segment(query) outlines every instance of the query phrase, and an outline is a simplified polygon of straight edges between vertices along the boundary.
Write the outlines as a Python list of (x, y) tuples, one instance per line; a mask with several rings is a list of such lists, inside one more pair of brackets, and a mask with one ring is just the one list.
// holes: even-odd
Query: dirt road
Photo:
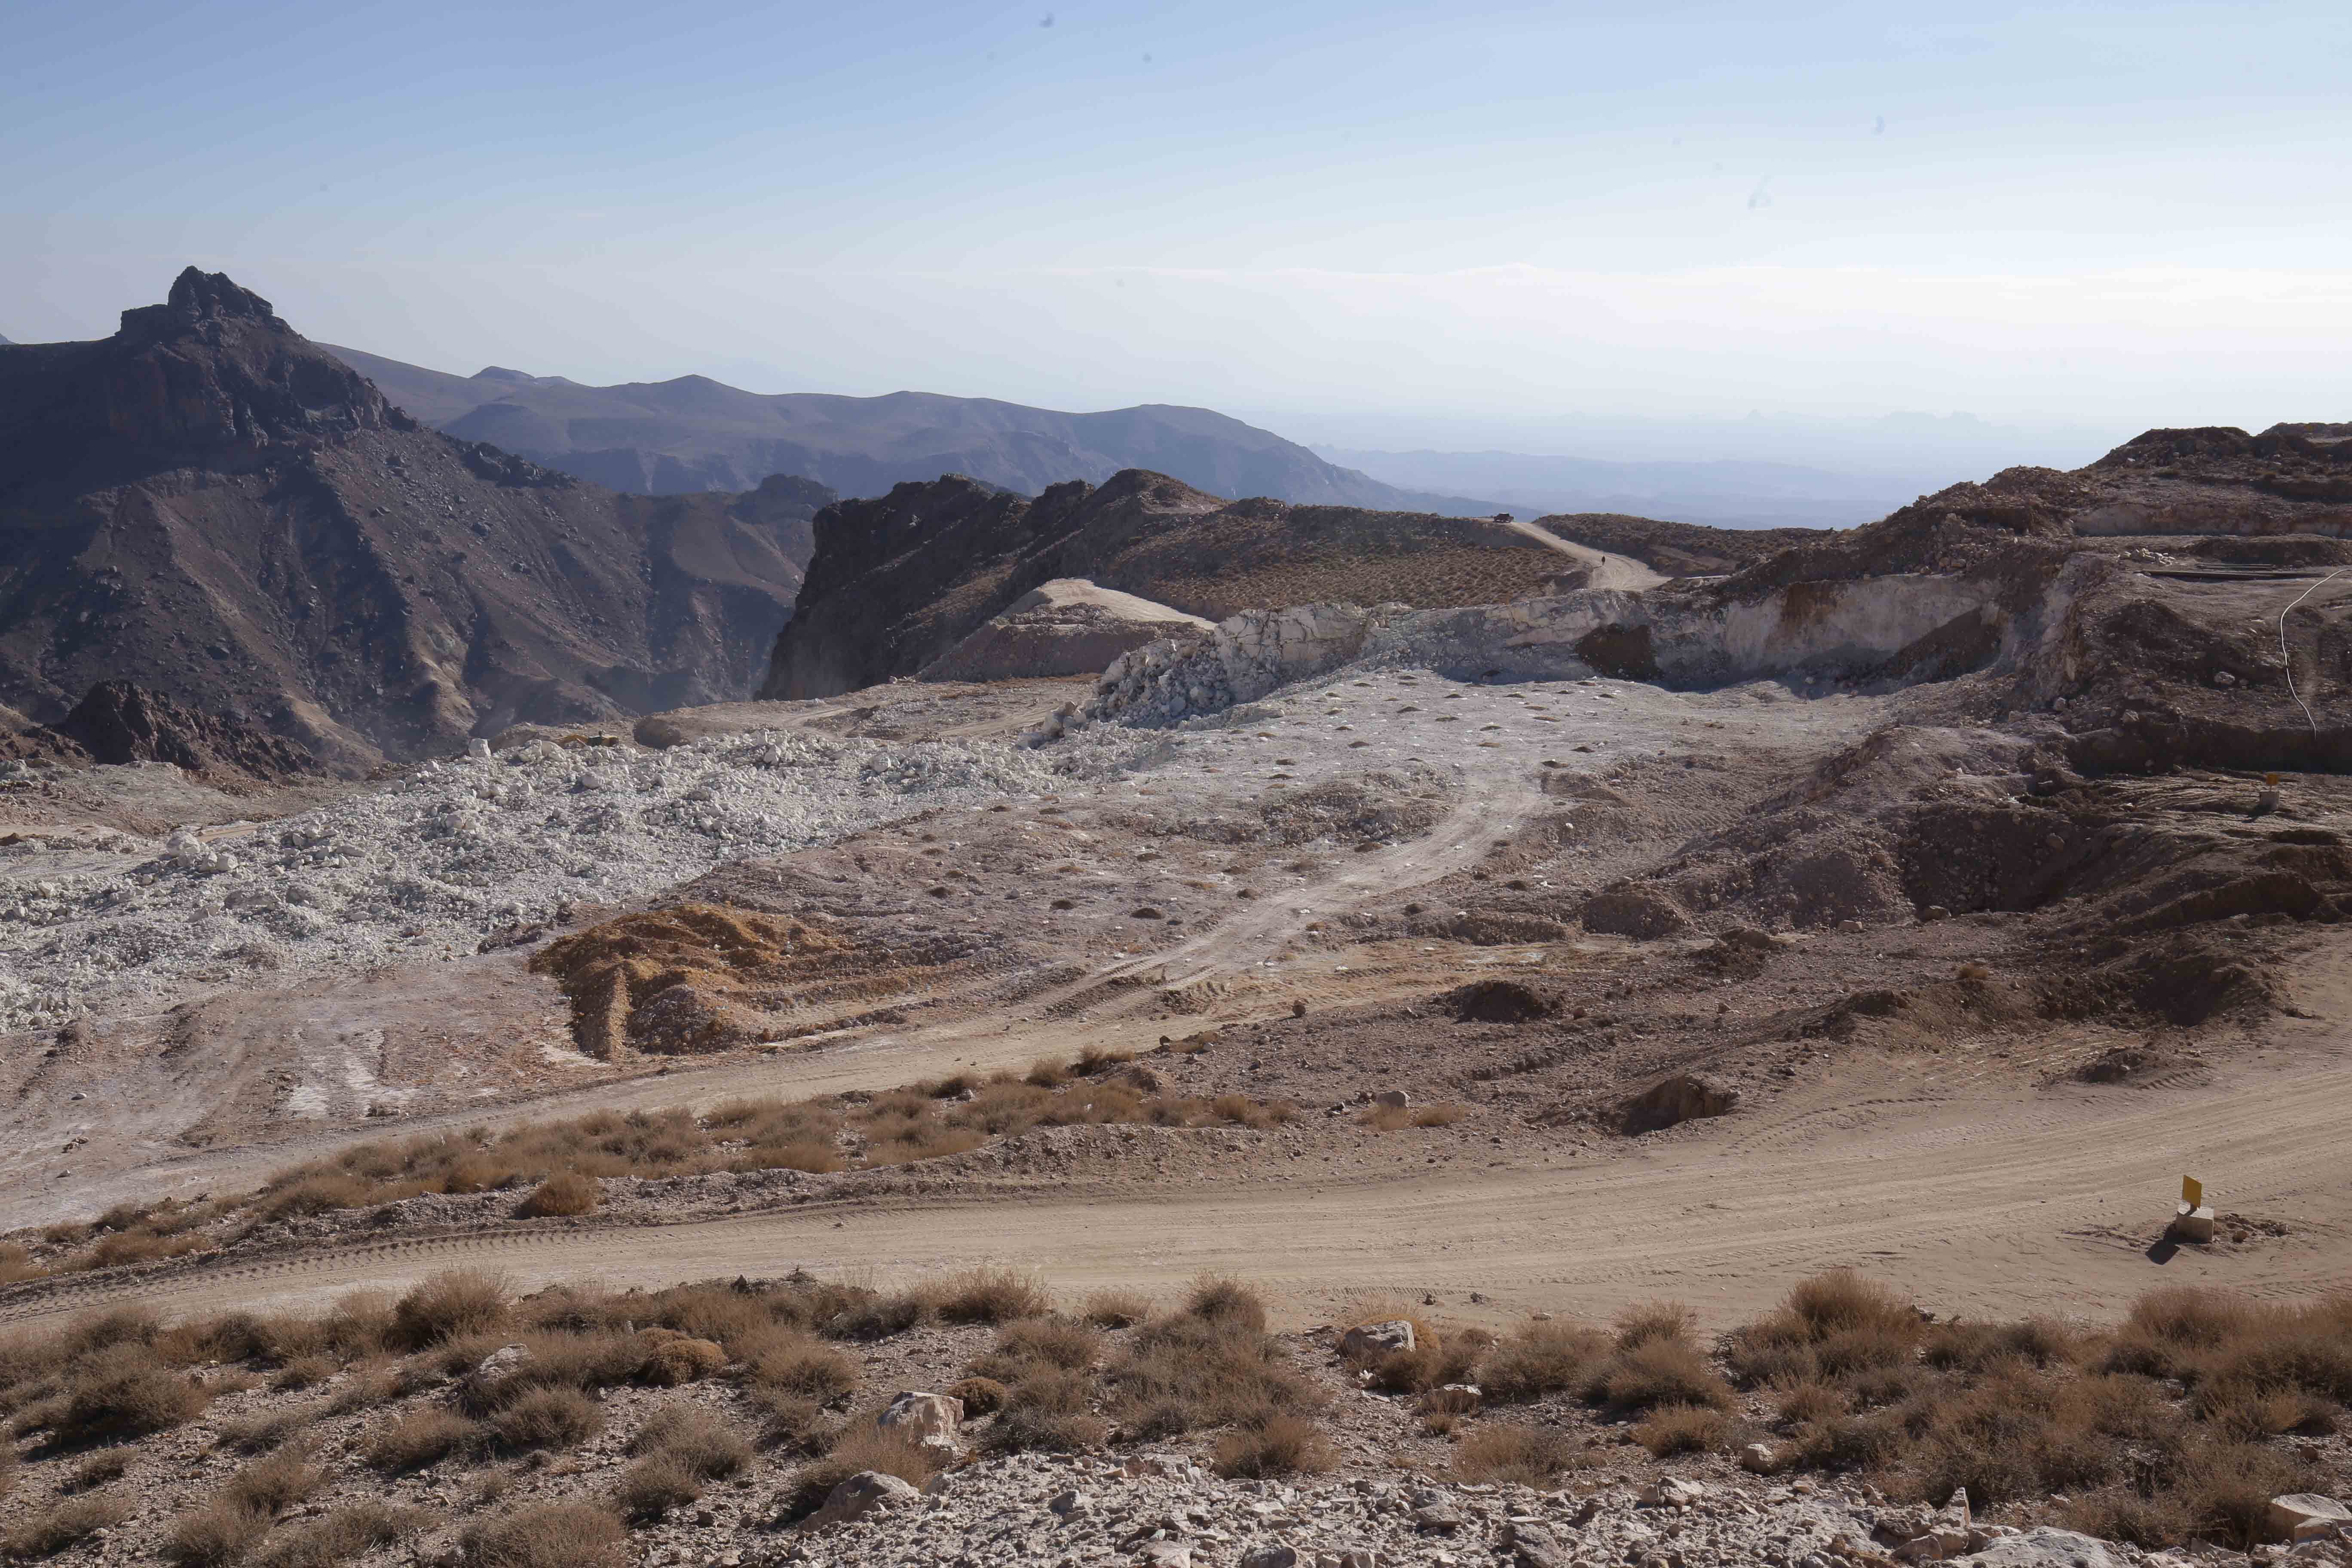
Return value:
[[(162, 1281), (88, 1280), (68, 1293), (0, 1308), (0, 1322), (49, 1321), (104, 1300), (142, 1299), (168, 1312), (317, 1306), (351, 1289), (394, 1289), (450, 1266), (499, 1269), (520, 1288), (591, 1276), (607, 1287), (809, 1268), (891, 1282), (982, 1262), (1035, 1268), (1066, 1294), (1110, 1284), (1169, 1292), (1202, 1269), (1228, 1270), (1264, 1283), (1291, 1324), (1322, 1321), (1352, 1296), (1432, 1293), (1447, 1313), (1507, 1321), (1534, 1309), (1595, 1316), (1645, 1297), (1680, 1297), (1717, 1325), (1756, 1312), (1807, 1270), (1851, 1263), (1899, 1284), (1939, 1313), (2053, 1311), (2110, 1317), (2154, 1284), (2207, 1280), (2273, 1295), (2310, 1294), (2352, 1273), (2352, 1169), (2339, 1156), (2352, 1083), (2338, 1041), (2287, 1068), (2242, 1070), (2229, 1089), (2009, 1090), (1927, 1100), (1917, 1081), (1859, 1064), (1754, 1116), (1587, 1168), (1566, 1157), (1545, 1166), (1346, 1183), (1279, 1183), (1254, 1189), (984, 1203), (943, 1196), (872, 1205), (836, 1205), (656, 1227), (497, 1234), (352, 1245), (286, 1260), (236, 1263)], [(2151, 1251), (2183, 1171), (2203, 1173), (2224, 1209), (2284, 1223), (2285, 1237), (2221, 1253)]]

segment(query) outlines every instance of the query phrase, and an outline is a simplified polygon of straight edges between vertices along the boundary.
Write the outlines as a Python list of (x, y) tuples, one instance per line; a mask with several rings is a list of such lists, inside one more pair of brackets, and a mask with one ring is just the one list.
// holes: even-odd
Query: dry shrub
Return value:
[(418, 1352), (458, 1338), (493, 1333), (505, 1324), (509, 1310), (506, 1289), (499, 1278), (473, 1270), (451, 1270), (435, 1274), (411, 1289), (395, 1302), (386, 1339), (401, 1348)]
[(1300, 1474), (1321, 1474), (1337, 1468), (1337, 1456), (1318, 1426), (1298, 1416), (1269, 1412), (1240, 1425), (1222, 1436), (1213, 1448), (1212, 1464), (1216, 1473), (1228, 1479), (1271, 1479)]
[(71, 1365), (71, 1387), (52, 1428), (58, 1440), (76, 1446), (128, 1437), (144, 1436), (180, 1425), (202, 1412), (212, 1392), (163, 1364), (144, 1342), (111, 1343)]
[(931, 1321), (936, 1311), (936, 1297), (931, 1291), (917, 1289), (885, 1296), (876, 1291), (864, 1291), (851, 1300), (837, 1312), (822, 1321), (823, 1331), (830, 1337), (864, 1342), (887, 1339)]
[(2146, 1496), (2127, 1486), (2114, 1486), (2071, 1500), (2059, 1517), (2063, 1527), (2105, 1540), (2122, 1542), (2150, 1551), (2186, 1541), (2196, 1527), (2196, 1520), (2180, 1500), (2169, 1495)]
[(220, 1446), (247, 1453), (263, 1453), (276, 1448), (310, 1426), (311, 1412), (298, 1409), (261, 1411), (223, 1420), (215, 1425), (215, 1440)]
[(1795, 1286), (1780, 1309), (1724, 1336), (1718, 1348), (1738, 1385), (1789, 1384), (1874, 1373), (1910, 1363), (1926, 1325), (1916, 1310), (1883, 1287), (1847, 1268), (1811, 1277)]
[(299, 1392), (331, 1379), (340, 1370), (338, 1363), (330, 1357), (323, 1355), (301, 1355), (286, 1362), (270, 1379), (270, 1387), (280, 1392)]
[(1089, 1412), (1091, 1384), (1081, 1373), (1040, 1367), (1008, 1390), (987, 1437), (988, 1447), (1000, 1452), (1028, 1450), (1078, 1452), (1101, 1447), (1109, 1438), (1108, 1426)]
[(972, 1370), (976, 1374), (1007, 1383), (1016, 1382), (1039, 1369), (1049, 1368), (1082, 1372), (1090, 1367), (1102, 1352), (1102, 1338), (1092, 1327), (1081, 1321), (1050, 1316), (1025, 1320), (1007, 1325), (1000, 1333), (994, 1349), (973, 1363)]
[(2087, 1349), (2084, 1335), (2056, 1320), (2038, 1316), (2007, 1324), (1959, 1322), (1935, 1325), (1927, 1329), (1919, 1353), (1927, 1365), (1940, 1369), (1982, 1373), (2002, 1361), (2018, 1360), (2040, 1368), (2078, 1363)]
[(992, 1378), (975, 1375), (963, 1378), (950, 1385), (944, 1393), (962, 1402), (967, 1416), (983, 1416), (994, 1413), (1002, 1407), (1009, 1392), (1005, 1384)]
[(635, 1338), (641, 1355), (635, 1375), (639, 1381), (656, 1387), (674, 1387), (714, 1374), (729, 1363), (726, 1351), (719, 1342), (657, 1327), (641, 1331)]
[(1685, 1303), (1664, 1300), (1654, 1300), (1629, 1306), (1614, 1318), (1614, 1341), (1617, 1351), (1630, 1351), (1654, 1341), (1689, 1342), (1697, 1316)]
[(406, 1472), (425, 1468), (451, 1455), (478, 1447), (487, 1436), (481, 1426), (446, 1409), (430, 1408), (413, 1411), (389, 1426), (369, 1434), (361, 1449), (365, 1464), (386, 1472)]
[(709, 1479), (721, 1479), (738, 1472), (751, 1458), (751, 1445), (716, 1415), (689, 1405), (667, 1405), (649, 1417), (631, 1440), (630, 1453), (650, 1457), (665, 1457), (696, 1477)]
[(577, 1172), (567, 1170), (548, 1176), (530, 1194), (517, 1211), (521, 1217), (580, 1216), (596, 1210), (601, 1201), (601, 1189), (595, 1181)]
[(634, 1522), (656, 1521), (673, 1510), (695, 1502), (702, 1494), (702, 1481), (688, 1468), (666, 1453), (637, 1462), (627, 1468), (614, 1484), (611, 1501), (625, 1519)]
[(1371, 1386), (1391, 1394), (1419, 1394), (1448, 1384), (1473, 1381), (1481, 1360), (1494, 1346), (1492, 1336), (1473, 1329), (1450, 1329), (1442, 1332), (1425, 1324), (1417, 1324), (1415, 1348), (1381, 1356), (1367, 1368), (1372, 1374)]
[(1455, 1103), (1446, 1102), (1415, 1108), (1411, 1114), (1411, 1125), (1420, 1128), (1433, 1128), (1452, 1125), (1465, 1119), (1468, 1114), (1468, 1108)]
[(68, 1500), (22, 1521), (0, 1537), (0, 1552), (16, 1558), (51, 1557), (79, 1543), (100, 1530), (109, 1529), (123, 1521), (132, 1511), (129, 1500), (110, 1493)]
[(535, 1504), (476, 1524), (465, 1532), (460, 1542), (464, 1568), (630, 1568), (632, 1555), (622, 1523), (610, 1510), (575, 1502)]
[(1009, 1269), (974, 1268), (949, 1279), (938, 1289), (936, 1311), (942, 1322), (970, 1324), (1001, 1324), (1044, 1314), (1051, 1310), (1051, 1297), (1037, 1276)]
[(379, 1406), (412, 1390), (405, 1386), (408, 1374), (417, 1370), (379, 1365), (353, 1369), (347, 1383), (328, 1400), (325, 1414), (337, 1416)]
[(341, 1568), (374, 1549), (389, 1545), (429, 1524), (433, 1516), (421, 1510), (373, 1502), (362, 1502), (340, 1508), (315, 1521), (280, 1535), (258, 1559), (263, 1568)]
[(61, 1268), (72, 1272), (160, 1261), (204, 1249), (208, 1244), (202, 1236), (185, 1235), (166, 1237), (142, 1228), (103, 1236), (89, 1250), (66, 1261)]
[(1040, 1088), (1055, 1088), (1067, 1082), (1071, 1076), (1069, 1067), (1050, 1058), (1038, 1058), (1030, 1068), (1023, 1081), (1028, 1085)]
[(1584, 1385), (1612, 1343), (1607, 1337), (1588, 1327), (1569, 1322), (1531, 1321), (1517, 1327), (1486, 1358), (1476, 1379), (1489, 1397), (1505, 1402), (1525, 1402)]
[(525, 1393), (492, 1417), (488, 1426), (501, 1447), (513, 1451), (554, 1450), (575, 1446), (600, 1431), (604, 1421), (598, 1405), (574, 1388), (540, 1387)]
[(1598, 1371), (1587, 1390), (1591, 1396), (1620, 1411), (1647, 1410), (1659, 1405), (1687, 1405), (1727, 1409), (1736, 1402), (1732, 1390), (1696, 1348), (1682, 1341), (1653, 1340), (1613, 1356)]
[(1137, 1330), (1108, 1374), (1116, 1415), (1126, 1431), (1146, 1440), (1256, 1419), (1268, 1413), (1309, 1414), (1321, 1408), (1325, 1398), (1310, 1381), (1285, 1363), (1282, 1345), (1252, 1323), (1263, 1323), (1262, 1308), (1252, 1295), (1237, 1300), (1221, 1287), (1194, 1296), (1218, 1316), (1192, 1311), (1156, 1321)]
[(1389, 1132), (1402, 1130), (1413, 1124), (1412, 1110), (1404, 1107), (1375, 1104), (1366, 1109), (1359, 1118), (1360, 1123), (1380, 1132)]
[(310, 1462), (309, 1451), (300, 1445), (283, 1447), (276, 1454), (244, 1467), (222, 1489), (218, 1500), (226, 1505), (248, 1509), (268, 1518), (313, 1494), (325, 1480), (325, 1471)]
[(1085, 1300), (1082, 1314), (1085, 1321), (1105, 1329), (1125, 1329), (1146, 1321), (1152, 1314), (1153, 1303), (1150, 1298), (1139, 1292), (1107, 1289), (1091, 1292)]
[(1555, 1427), (1495, 1424), (1482, 1426), (1456, 1445), (1450, 1468), (1455, 1479), (1477, 1483), (1522, 1485), (1539, 1489), (1551, 1487), (1562, 1473), (1581, 1467), (1586, 1461), (1582, 1447), (1570, 1434)]
[(1846, 1414), (1849, 1408), (1847, 1394), (1834, 1385), (1815, 1379), (1787, 1385), (1774, 1391), (1778, 1414), (1782, 1421), (1793, 1426), (1829, 1419)]
[(698, 1285), (673, 1288), (639, 1300), (630, 1314), (641, 1321), (648, 1318), (662, 1327), (734, 1349), (740, 1342), (767, 1331), (776, 1321), (757, 1290), (729, 1286)]
[(945, 1463), (936, 1449), (880, 1430), (868, 1420), (853, 1424), (836, 1440), (828, 1455), (796, 1472), (782, 1498), (782, 1519), (789, 1523), (820, 1509), (833, 1488), (851, 1476), (868, 1470), (894, 1476), (921, 1488)]
[(2200, 1446), (2183, 1456), (2177, 1496), (2198, 1533), (2243, 1552), (2269, 1538), (2269, 1500), (2282, 1494), (2314, 1489), (2314, 1478), (2308, 1470), (2274, 1449), (2256, 1445), (2220, 1442)]
[(1082, 1048), (1078, 1057), (1072, 1065), (1073, 1070), (1081, 1075), (1091, 1076), (1113, 1067), (1131, 1063), (1135, 1058), (1135, 1052), (1096, 1045), (1089, 1045)]
[(1901, 1421), (1890, 1415), (1883, 1414), (1863, 1416), (1841, 1415), (1827, 1417), (1801, 1430), (1796, 1449), (1797, 1463), (1805, 1468), (1835, 1471), (1874, 1468), (1890, 1466), (1910, 1449), (1911, 1438)]
[(749, 1384), (828, 1405), (844, 1400), (855, 1390), (862, 1369), (854, 1358), (801, 1331), (776, 1324), (761, 1335), (746, 1341), (741, 1349), (742, 1380)]
[(1264, 1301), (1255, 1289), (1229, 1276), (1204, 1274), (1196, 1278), (1190, 1288), (1184, 1310), (1187, 1315), (1203, 1321), (1262, 1332), (1268, 1320)]
[(1669, 1406), (1655, 1412), (1633, 1428), (1634, 1440), (1659, 1459), (1684, 1453), (1709, 1451), (1721, 1446), (1730, 1428), (1728, 1419), (1719, 1411), (1705, 1407), (1686, 1405)]
[[(74, 1471), (66, 1484), (65, 1489), (71, 1492), (89, 1491), (120, 1479), (128, 1470), (132, 1454), (129, 1448), (113, 1448), (89, 1456)], [(14, 1447), (0, 1447), (0, 1453), (6, 1456), (0, 1465), (12, 1467), (17, 1461)]]
[(828, 1424), (824, 1408), (804, 1397), (774, 1390), (754, 1388), (748, 1391), (748, 1403), (763, 1416), (760, 1439), (761, 1446), (803, 1453), (816, 1453), (823, 1449)]
[(0, 1244), (0, 1285), (11, 1284), (45, 1277), (48, 1271), (33, 1260), (33, 1255), (27, 1247), (15, 1243)]
[(222, 1500), (176, 1521), (162, 1550), (165, 1559), (186, 1568), (224, 1568), (243, 1559), (261, 1542), (270, 1527), (271, 1515), (247, 1505)]

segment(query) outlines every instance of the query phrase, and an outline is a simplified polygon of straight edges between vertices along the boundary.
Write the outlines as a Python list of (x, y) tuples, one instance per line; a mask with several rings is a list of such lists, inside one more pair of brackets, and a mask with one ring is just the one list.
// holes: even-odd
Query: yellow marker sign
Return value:
[(2203, 1206), (2203, 1191), (2201, 1182), (2193, 1177), (2184, 1175), (2182, 1183), (2181, 1201), (2192, 1211)]

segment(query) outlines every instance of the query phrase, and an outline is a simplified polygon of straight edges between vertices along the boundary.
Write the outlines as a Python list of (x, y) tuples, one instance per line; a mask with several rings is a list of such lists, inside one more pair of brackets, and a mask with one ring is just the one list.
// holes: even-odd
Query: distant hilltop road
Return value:
[(600, 387), (493, 365), (467, 377), (421, 368), (359, 351), (325, 345), (415, 419), (464, 439), (482, 441), (618, 490), (653, 494), (750, 490), (770, 473), (806, 477), (849, 497), (886, 495), (894, 485), (957, 473), (1029, 496), (1072, 479), (1099, 484), (1126, 468), (1150, 469), (1215, 495), (1473, 517), (1502, 510), (1496, 503), (1396, 487), (1327, 461), (1302, 446), (1212, 410), (1156, 404), (1097, 413), (1064, 413), (998, 401), (907, 392), (864, 398), (819, 394), (755, 395), (699, 375)]

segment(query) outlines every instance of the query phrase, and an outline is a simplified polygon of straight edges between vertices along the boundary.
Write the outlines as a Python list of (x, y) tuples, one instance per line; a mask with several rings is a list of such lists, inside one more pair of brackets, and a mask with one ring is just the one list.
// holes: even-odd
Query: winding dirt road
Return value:
[[(1339, 1183), (1276, 1182), (1246, 1188), (969, 1202), (948, 1195), (737, 1215), (661, 1226), (499, 1233), (354, 1244), (290, 1258), (229, 1263), (152, 1280), (93, 1279), (0, 1308), (0, 1322), (34, 1323), (127, 1298), (172, 1312), (317, 1306), (351, 1289), (395, 1289), (451, 1266), (497, 1269), (520, 1288), (589, 1278), (608, 1288), (808, 1268), (890, 1282), (982, 1262), (1035, 1269), (1064, 1293), (1113, 1285), (1168, 1292), (1205, 1268), (1260, 1280), (1292, 1324), (1321, 1321), (1354, 1296), (1432, 1292), (1449, 1313), (1507, 1321), (1533, 1309), (1596, 1316), (1645, 1297), (1680, 1297), (1717, 1325), (1755, 1313), (1810, 1269), (1853, 1263), (1906, 1288), (1937, 1311), (1973, 1314), (2044, 1310), (2111, 1317), (2153, 1284), (2224, 1282), (2263, 1295), (2307, 1295), (2352, 1276), (2352, 1163), (2341, 1156), (2352, 1086), (2340, 1039), (2314, 1030), (2295, 1066), (2243, 1070), (2229, 1089), (2005, 1090), (1933, 1099), (1933, 1084), (1859, 1065), (1757, 1113), (1591, 1164), (1563, 1157), (1547, 1165)], [(2216, 1254), (2151, 1250), (2183, 1170), (2204, 1173), (2224, 1208), (2284, 1223), (2284, 1237)]]

